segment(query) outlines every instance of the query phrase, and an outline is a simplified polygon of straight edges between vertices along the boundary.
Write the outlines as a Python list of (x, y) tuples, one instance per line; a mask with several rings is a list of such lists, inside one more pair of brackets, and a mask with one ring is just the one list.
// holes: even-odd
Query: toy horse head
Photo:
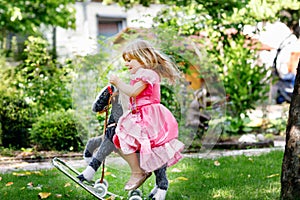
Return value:
[(100, 113), (108, 109), (110, 103), (110, 99), (113, 94), (113, 93), (115, 90), (115, 89), (112, 85), (108, 85), (104, 87), (97, 96), (92, 106), (92, 111), (94, 112), (98, 112)]

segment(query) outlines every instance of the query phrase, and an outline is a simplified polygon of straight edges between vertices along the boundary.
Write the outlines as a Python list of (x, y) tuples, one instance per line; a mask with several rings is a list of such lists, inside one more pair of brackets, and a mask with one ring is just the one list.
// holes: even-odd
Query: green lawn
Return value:
[[(227, 157), (223, 157), (215, 160), (207, 159), (199, 159), (185, 158), (174, 166), (168, 169), (168, 176), (170, 183), (167, 199), (173, 200), (178, 199), (205, 200), (209, 200), (213, 199), (220, 200), (230, 199), (243, 200), (269, 200), (279, 199), (280, 191), (280, 180), (281, 166), (283, 155), (283, 151), (276, 151), (258, 156), (245, 157), (247, 156)], [(31, 200), (38, 199), (44, 196), (45, 199), (79, 199), (83, 200), (96, 199), (91, 195), (71, 181), (66, 176), (56, 169), (31, 172), (27, 172), (21, 171), (16, 173), (0, 174), (0, 188), (1, 200)], [(106, 178), (109, 183), (109, 190), (122, 196), (128, 195), (123, 189), (125, 183), (129, 177), (129, 172), (127, 168), (110, 165), (106, 167)], [(154, 176), (152, 175), (145, 183), (142, 188), (145, 197), (154, 185)], [(98, 177), (101, 175), (99, 171)]]

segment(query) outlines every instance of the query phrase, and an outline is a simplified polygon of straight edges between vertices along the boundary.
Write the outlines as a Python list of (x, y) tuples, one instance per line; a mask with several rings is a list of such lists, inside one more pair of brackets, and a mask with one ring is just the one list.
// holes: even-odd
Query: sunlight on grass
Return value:
[(221, 198), (228, 199), (233, 199), (234, 195), (233, 196), (234, 192), (233, 190), (217, 189), (216, 191), (215, 188), (212, 192), (212, 198), (215, 199)]
[(271, 184), (267, 187), (262, 189), (261, 192), (263, 193), (272, 195), (273, 194), (279, 193), (279, 190), (281, 186), (279, 180), (278, 182), (274, 182), (270, 183)]
[(206, 172), (200, 175), (207, 179), (217, 179), (218, 178), (218, 174), (209, 172)]
[[(212, 200), (210, 199), (225, 200), (231, 199), (238, 200), (271, 200), (278, 199), (280, 194), (280, 181), (281, 165), (283, 154), (282, 150), (269, 153), (258, 156), (249, 156), (223, 157), (216, 160), (191, 158), (185, 158), (177, 164), (168, 169), (169, 188), (167, 195), (167, 199)], [(0, 174), (0, 188), (1, 200), (24, 199), (38, 199), (42, 197), (46, 199), (60, 199), (64, 200), (75, 199), (93, 200), (96, 199), (55, 168), (50, 170), (32, 171), (22, 171), (4, 174)], [(105, 178), (109, 184), (109, 191), (124, 197), (126, 199), (128, 193), (124, 190), (124, 186), (130, 176), (130, 172), (128, 166), (106, 165)], [(155, 177), (153, 174), (143, 185), (140, 189), (142, 190), (145, 199), (155, 185)], [(96, 174), (97, 179), (101, 177), (100, 169)], [(77, 170), (82, 171), (85, 167), (83, 166)]]

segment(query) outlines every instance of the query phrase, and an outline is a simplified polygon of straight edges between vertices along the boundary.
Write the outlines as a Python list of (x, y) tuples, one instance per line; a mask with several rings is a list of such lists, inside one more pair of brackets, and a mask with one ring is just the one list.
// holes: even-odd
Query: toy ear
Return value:
[(108, 91), (110, 94), (111, 96), (113, 93), (114, 87), (112, 85), (108, 85), (107, 87)]
[(103, 88), (97, 96), (92, 106), (92, 111), (95, 112), (100, 112), (104, 111), (107, 107), (109, 103), (109, 100), (115, 89), (112, 85), (107, 85), (107, 86)]

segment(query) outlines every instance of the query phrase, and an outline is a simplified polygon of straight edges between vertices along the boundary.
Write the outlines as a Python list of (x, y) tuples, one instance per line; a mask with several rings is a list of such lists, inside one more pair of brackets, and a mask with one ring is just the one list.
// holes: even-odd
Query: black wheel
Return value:
[(131, 200), (143, 200), (142, 197), (134, 195), (135, 196), (132, 196), (128, 199)]
[(142, 191), (138, 189), (133, 190), (129, 191), (128, 196), (131, 197), (136, 197), (137, 196), (142, 197)]

